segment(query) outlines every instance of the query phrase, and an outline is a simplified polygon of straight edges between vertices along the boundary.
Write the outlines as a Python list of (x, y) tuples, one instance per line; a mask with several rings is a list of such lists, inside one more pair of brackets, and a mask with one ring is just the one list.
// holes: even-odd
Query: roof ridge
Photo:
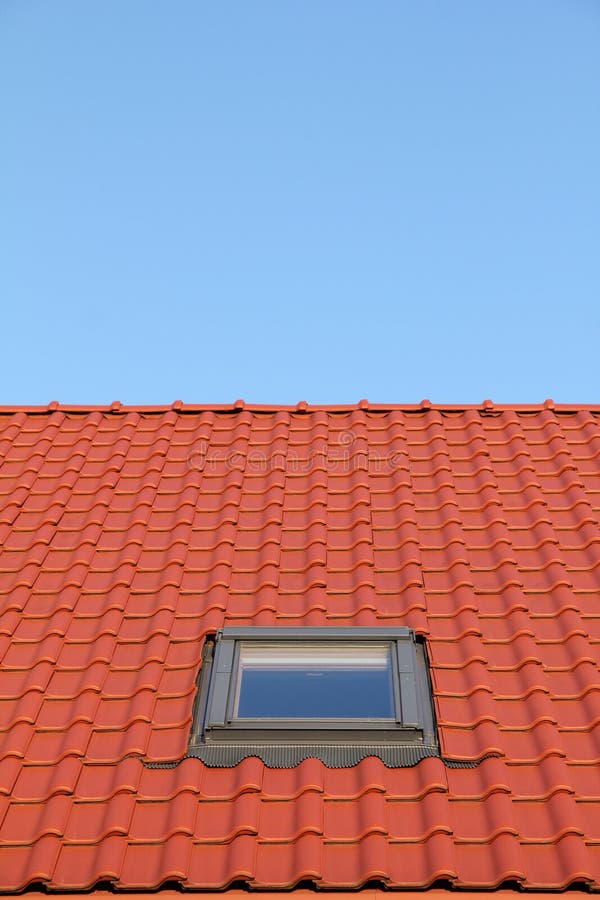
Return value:
[(306, 413), (321, 412), (342, 413), (358, 411), (387, 412), (396, 411), (412, 413), (423, 412), (451, 412), (477, 411), (488, 415), (505, 411), (531, 413), (552, 410), (558, 412), (576, 412), (581, 411), (600, 412), (600, 403), (555, 403), (550, 399), (537, 403), (494, 403), (490, 400), (474, 403), (433, 403), (427, 399), (416, 403), (391, 402), (387, 403), (361, 400), (356, 403), (318, 403), (310, 404), (304, 401), (293, 404), (261, 403), (249, 403), (239, 400), (230, 403), (187, 403), (177, 400), (170, 404), (124, 404), (119, 401), (102, 404), (71, 404), (52, 401), (47, 404), (0, 404), (0, 415), (19, 413), (34, 414), (45, 414), (55, 412), (83, 413), (100, 412), (119, 414), (138, 412), (147, 414), (173, 411), (182, 413), (215, 412), (239, 413), (244, 411), (265, 413), (286, 412)]

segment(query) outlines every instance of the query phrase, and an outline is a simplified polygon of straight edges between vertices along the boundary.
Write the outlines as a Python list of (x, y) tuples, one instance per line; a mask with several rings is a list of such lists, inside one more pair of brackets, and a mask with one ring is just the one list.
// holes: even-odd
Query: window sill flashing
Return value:
[(354, 766), (367, 757), (377, 757), (389, 768), (412, 767), (425, 758), (441, 756), (436, 745), (389, 743), (340, 743), (339, 742), (306, 744), (280, 743), (228, 743), (191, 745), (187, 756), (199, 758), (207, 767), (228, 768), (235, 766), (248, 757), (258, 757), (268, 768), (293, 768), (306, 759), (313, 758), (319, 759), (327, 768), (346, 768)]

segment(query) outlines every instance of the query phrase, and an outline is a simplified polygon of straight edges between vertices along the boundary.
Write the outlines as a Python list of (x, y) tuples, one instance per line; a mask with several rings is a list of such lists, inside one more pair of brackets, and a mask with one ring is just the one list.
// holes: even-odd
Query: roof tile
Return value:
[[(153, 888), (172, 880), (187, 888), (222, 889), (240, 880), (255, 888), (290, 888), (308, 879), (325, 888), (357, 888), (375, 879), (390, 887), (425, 888), (442, 878), (462, 888), (496, 888), (507, 880), (535, 890), (600, 885), (600, 607), (600, 409), (556, 406), (441, 408), (427, 402), (417, 407), (298, 407), (151, 408), (0, 410), (0, 850), (4, 860), (0, 888), (15, 892), (39, 881), (52, 889), (85, 890), (106, 879), (122, 889)], [(148, 768), (142, 761), (173, 761), (185, 755), (203, 640), (225, 624), (305, 625), (408, 625), (427, 638), (440, 740), (445, 757), (476, 762), (474, 769), (456, 769), (433, 757), (409, 769), (388, 769), (375, 757), (347, 769), (329, 769), (313, 758), (292, 769), (269, 769), (252, 757), (233, 768), (210, 769), (191, 757), (173, 768)]]

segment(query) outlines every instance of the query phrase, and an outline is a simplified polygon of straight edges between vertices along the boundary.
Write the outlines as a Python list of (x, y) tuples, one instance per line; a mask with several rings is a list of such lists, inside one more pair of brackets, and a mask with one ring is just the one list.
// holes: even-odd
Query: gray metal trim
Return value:
[(273, 722), (250, 721), (242, 724), (234, 722), (227, 726), (215, 726), (205, 732), (204, 738), (205, 744), (239, 744), (246, 745), (260, 743), (305, 745), (318, 742), (325, 743), (371, 744), (374, 742), (400, 744), (413, 743), (417, 745), (423, 745), (421, 730), (397, 726), (393, 721), (386, 724), (368, 722), (352, 723), (330, 720), (320, 723), (316, 720), (277, 720)]
[(439, 756), (439, 750), (436, 746), (391, 744), (370, 745), (344, 744), (329, 745), (325, 744), (296, 745), (292, 744), (245, 744), (206, 744), (191, 748), (187, 756), (199, 758), (207, 767), (228, 768), (235, 766), (248, 757), (258, 757), (268, 768), (293, 768), (308, 758), (317, 758), (329, 768), (346, 768), (354, 766), (367, 757), (378, 757), (389, 768), (412, 767), (425, 758)]
[[(206, 664), (204, 657), (199, 686), (205, 705), (197, 701), (189, 749), (190, 754), (206, 761), (207, 765), (233, 765), (262, 748), (259, 755), (267, 765), (278, 766), (277, 760), (288, 760), (282, 766), (289, 767), (306, 758), (315, 757), (333, 766), (352, 765), (369, 755), (376, 755), (390, 766), (413, 765), (402, 760), (417, 760), (426, 756), (439, 754), (425, 644), (407, 627), (360, 628), (352, 627), (282, 627), (226, 627), (217, 632), (212, 666)], [(396, 718), (363, 720), (273, 719), (237, 719), (233, 717), (232, 703), (236, 682), (240, 641), (271, 640), (275, 643), (302, 641), (366, 641), (389, 642), (392, 650)], [(212, 759), (230, 761), (212, 763)]]
[(401, 715), (401, 721), (404, 726), (416, 728), (421, 726), (417, 703), (416, 676), (416, 663), (413, 642), (398, 640), (396, 644), (398, 669), (400, 685)]
[(216, 633), (223, 639), (242, 640), (246, 641), (251, 640), (275, 639), (279, 640), (325, 640), (329, 641), (342, 638), (350, 640), (373, 640), (380, 641), (412, 638), (414, 634), (412, 629), (404, 626), (392, 627), (364, 627), (344, 626), (304, 627), (227, 627), (221, 629)]
[(415, 657), (415, 676), (420, 720), (422, 725), (422, 739), (425, 744), (438, 744), (437, 727), (433, 697), (433, 688), (430, 675), (430, 669), (426, 642), (421, 639), (415, 641), (414, 647)]
[(193, 725), (190, 740), (191, 745), (201, 741), (205, 726), (205, 721), (208, 710), (208, 695), (215, 643), (214, 639), (207, 639), (202, 650), (202, 660), (200, 669), (196, 681), (197, 691), (193, 707)]
[(206, 721), (206, 727), (219, 726), (224, 727), (227, 722), (227, 714), (228, 698), (232, 676), (234, 670), (233, 663), (235, 644), (234, 640), (222, 640), (216, 642), (215, 656), (209, 694)]
[[(400, 753), (394, 754), (395, 759), (391, 758), (392, 754), (388, 753), (390, 746), (381, 747), (373, 746), (360, 748), (361, 755), (358, 762), (367, 755), (379, 757), (388, 768), (412, 767), (426, 758), (440, 758), (444, 766), (451, 769), (475, 769), (489, 758), (504, 759), (503, 755), (496, 752), (487, 753), (476, 759), (468, 760), (450, 759), (441, 756), (438, 749), (430, 746), (396, 748)], [(261, 759), (254, 746), (229, 748), (213, 744), (210, 748), (203, 746), (179, 759), (171, 761), (152, 761), (141, 758), (144, 767), (150, 769), (175, 769), (187, 758), (199, 758), (208, 768), (229, 768), (236, 765), (244, 759), (254, 756)], [(348, 762), (348, 758), (340, 759), (340, 765), (330, 766), (321, 755), (316, 757), (329, 767), (346, 768), (353, 766), (356, 762)], [(281, 759), (283, 750), (270, 745), (266, 750), (275, 759), (274, 751), (279, 749)], [(291, 768), (291, 765), (282, 766), (270, 764), (270, 768), (279, 767)], [(353, 752), (349, 745), (348, 757)], [(243, 755), (236, 761), (238, 753)], [(306, 751), (313, 749), (305, 746)], [(136, 754), (131, 755), (139, 758)]]

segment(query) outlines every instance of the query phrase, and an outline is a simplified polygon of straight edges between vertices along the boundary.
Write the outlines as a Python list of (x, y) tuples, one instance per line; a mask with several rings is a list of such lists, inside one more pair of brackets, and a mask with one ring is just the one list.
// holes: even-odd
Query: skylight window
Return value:
[(310, 755), (336, 760), (336, 750), (355, 748), (357, 759), (370, 754), (401, 759), (401, 748), (413, 748), (406, 758), (414, 759), (419, 747), (422, 755), (437, 755), (433, 709), (425, 649), (409, 628), (277, 628), (223, 628), (205, 647), (189, 751), (216, 765), (231, 764), (247, 755), (258, 755), (274, 764), (273, 759), (298, 760)]
[(232, 716), (240, 720), (257, 718), (322, 720), (351, 719), (366, 721), (373, 719), (392, 720), (394, 716), (394, 698), (391, 647), (390, 642), (311, 642), (292, 644), (286, 641), (252, 642), (242, 641), (240, 645)]

